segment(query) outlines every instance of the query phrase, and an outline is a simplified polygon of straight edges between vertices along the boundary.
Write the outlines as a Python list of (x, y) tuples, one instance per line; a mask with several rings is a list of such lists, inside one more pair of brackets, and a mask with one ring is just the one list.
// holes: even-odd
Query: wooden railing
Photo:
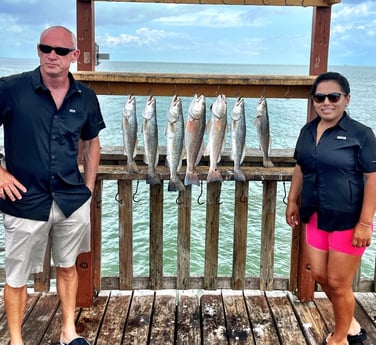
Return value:
[[(236, 289), (251, 288), (267, 290), (276, 289), (288, 289), (295, 292), (298, 288), (298, 281), (302, 274), (309, 274), (309, 268), (302, 266), (302, 240), (300, 227), (292, 231), (290, 257), (290, 277), (276, 277), (274, 271), (274, 244), (276, 228), (277, 187), (282, 183), (290, 180), (294, 163), (291, 150), (274, 150), (272, 157), (275, 168), (262, 168), (262, 156), (259, 151), (248, 149), (242, 168), (248, 181), (234, 183), (234, 227), (227, 233), (232, 234), (233, 247), (232, 252), (233, 262), (231, 274), (227, 276), (218, 276), (218, 243), (221, 191), (222, 183), (206, 183), (209, 162), (204, 157), (197, 168), (199, 177), (206, 189), (206, 207), (205, 242), (204, 275), (197, 277), (190, 273), (190, 252), (195, 243), (190, 242), (192, 205), (192, 187), (188, 185), (185, 191), (178, 194), (177, 230), (177, 276), (163, 276), (163, 235), (166, 230), (163, 226), (164, 211), (163, 207), (164, 191), (163, 184), (150, 186), (149, 196), (150, 202), (149, 212), (142, 216), (149, 217), (150, 230), (149, 257), (149, 275), (144, 277), (136, 276), (133, 271), (133, 234), (136, 229), (133, 226), (133, 187), (136, 182), (147, 178), (147, 168), (142, 162), (144, 148), (139, 147), (136, 159), (140, 170), (139, 174), (131, 174), (126, 171), (126, 158), (121, 147), (103, 147), (101, 155), (101, 163), (98, 171), (92, 206), (92, 256), (94, 264), (93, 270), (88, 266), (86, 260), (77, 263), (81, 272), (92, 271), (88, 279), (94, 281), (94, 290), (109, 289), (156, 289), (175, 288), (179, 289), (200, 288), (206, 289), (229, 288)], [(262, 94), (282, 98), (289, 97), (306, 98), (313, 78), (307, 77), (233, 76), (228, 80), (223, 76), (184, 76), (182, 81), (179, 76), (140, 75), (77, 72), (75, 77), (87, 83), (99, 94), (121, 94), (121, 92), (133, 92), (138, 95), (162, 94), (168, 90), (169, 94), (191, 95), (199, 91), (211, 96), (224, 91), (233, 96), (246, 95), (250, 97), (258, 97)], [(117, 182), (117, 191), (119, 226), (119, 277), (101, 277), (102, 239), (102, 198), (107, 192), (103, 187), (103, 182), (112, 180)], [(260, 253), (260, 276), (246, 276), (247, 237), (249, 228), (248, 209), (253, 206), (249, 199), (249, 186), (256, 181), (262, 181), (261, 248), (256, 248)], [(54, 267), (50, 267), (50, 258), (46, 256), (44, 272), (35, 276), (35, 290), (44, 291), (49, 289), (50, 279), (55, 277)], [(225, 151), (219, 166), (225, 184), (233, 180), (233, 164), (229, 157), (229, 153)], [(361, 280), (359, 273), (354, 283), (355, 291), (372, 291), (374, 286), (373, 279)], [(169, 180), (169, 169), (164, 165), (165, 153), (162, 146), (158, 170), (162, 181)], [(0, 266), (0, 282), (4, 282), (4, 269)], [(184, 165), (179, 176), (184, 179), (185, 169)]]

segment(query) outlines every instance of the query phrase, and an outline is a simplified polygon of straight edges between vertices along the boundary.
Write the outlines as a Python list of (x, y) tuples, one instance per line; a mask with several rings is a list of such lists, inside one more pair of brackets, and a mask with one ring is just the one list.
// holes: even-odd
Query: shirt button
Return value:
[(52, 180), (56, 178), (55, 177), (53, 174), (51, 177)]
[(54, 160), (56, 157), (57, 156), (53, 155), (50, 157)]

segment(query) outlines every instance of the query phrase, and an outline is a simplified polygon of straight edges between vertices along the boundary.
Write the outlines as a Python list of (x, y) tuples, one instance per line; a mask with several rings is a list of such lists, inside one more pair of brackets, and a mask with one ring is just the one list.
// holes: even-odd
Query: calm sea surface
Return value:
[[(103, 61), (96, 69), (99, 71), (199, 73), (210, 74), (247, 74), (308, 75), (308, 66), (272, 65), (244, 65), (159, 63)], [(337, 71), (345, 75), (349, 80), (351, 88), (351, 102), (349, 110), (352, 117), (371, 126), (376, 132), (376, 100), (376, 67), (344, 66), (331, 66), (330, 70)], [(306, 120), (307, 100), (275, 99), (268, 99), (272, 149), (293, 148), (300, 130)], [(118, 241), (119, 237), (118, 206), (115, 199), (117, 188), (116, 182), (104, 181), (103, 216), (103, 246), (102, 275), (109, 276), (118, 274)], [(141, 276), (148, 275), (149, 214), (149, 187), (144, 181), (140, 181), (136, 197), (138, 202), (134, 204), (134, 272)], [(234, 182), (224, 182), (222, 186), (221, 203), (219, 257), (219, 275), (231, 275), (232, 263), (232, 250), (234, 201)], [(250, 182), (249, 210), (247, 275), (258, 275), (260, 266), (262, 189), (262, 182)], [(177, 231), (177, 208), (176, 201), (177, 193), (167, 191), (167, 185), (165, 182), (164, 201), (164, 275), (174, 275), (176, 271)], [(291, 230), (284, 221), (285, 206), (282, 201), (290, 185), (278, 183), (275, 255), (275, 270), (277, 276), (288, 276), (290, 255)], [(200, 205), (196, 202), (201, 192), (199, 187), (194, 186), (192, 190), (191, 271), (193, 275), (203, 275), (205, 243), (205, 205)], [(98, 95), (107, 128), (100, 133), (102, 146), (123, 146), (121, 125), (122, 109), (127, 96), (108, 96)], [(39, 60), (31, 59), (0, 59), (0, 77), (31, 69), (37, 66)], [(256, 129), (253, 123), (258, 99), (245, 99), (245, 107), (247, 119), (247, 148), (259, 148)], [(159, 132), (159, 144), (165, 146), (165, 127), (167, 111), (171, 97), (156, 97)], [(375, 244), (367, 250), (362, 263), (362, 277), (373, 278), (375, 261)], [(142, 111), (147, 97), (137, 97), (137, 113), (139, 124), (142, 120)], [(182, 97), (184, 118), (186, 118), (191, 97)], [(230, 98), (228, 102), (228, 120), (235, 100)], [(230, 132), (226, 137), (226, 146), (231, 145)], [(207, 108), (215, 99), (207, 97)], [(143, 145), (141, 132), (138, 134), (139, 145)], [(3, 235), (0, 234), (0, 246), (3, 246)], [(205, 187), (201, 200), (206, 200)], [(0, 253), (0, 266), (3, 259)]]

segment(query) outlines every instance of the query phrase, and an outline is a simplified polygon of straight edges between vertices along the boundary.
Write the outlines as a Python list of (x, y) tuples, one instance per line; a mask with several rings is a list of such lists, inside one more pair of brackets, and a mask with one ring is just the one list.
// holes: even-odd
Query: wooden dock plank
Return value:
[(245, 290), (244, 294), (248, 310), (250, 317), (250, 321), (252, 325), (252, 329), (256, 345), (268, 345), (279, 344), (278, 334), (277, 334), (271, 313), (268, 304), (265, 294), (259, 290)]
[[(95, 299), (95, 304), (89, 308), (76, 308), (77, 331), (83, 336), (87, 337), (93, 345), (161, 345), (228, 345), (232, 344), (275, 345), (318, 345), (333, 328), (334, 320), (330, 302), (322, 292), (315, 293), (315, 301), (302, 303), (288, 291), (234, 290), (192, 290), (188, 291), (174, 290), (154, 290), (116, 291), (102, 291)], [(31, 293), (28, 300), (23, 329), (26, 345), (58, 345), (61, 329), (61, 309), (56, 293)], [(355, 293), (356, 301), (355, 316), (368, 333), (369, 339), (362, 345), (376, 345), (376, 295), (372, 293)], [(9, 339), (2, 291), (0, 291), (0, 345), (9, 345)]]
[(224, 305), (225, 315), (227, 326), (227, 333), (229, 340), (229, 344), (247, 344), (254, 345), (255, 343), (252, 334), (251, 326), (250, 325), (246, 306), (244, 298), (242, 291), (235, 291), (223, 290), (223, 301)]
[(226, 326), (223, 307), (222, 296), (220, 290), (214, 291), (204, 291), (201, 297), (201, 311), (202, 325), (203, 341), (203, 345), (228, 345), (228, 342), (226, 332)]
[(376, 344), (376, 295), (373, 293), (355, 293), (355, 296), (357, 303), (354, 314), (356, 318), (360, 323), (363, 328), (366, 329), (368, 336), (367, 342), (362, 343), (365, 345), (372, 344)]
[[(55, 314), (57, 309), (59, 305), (59, 300), (57, 295), (50, 295), (42, 294), (35, 305), (32, 309), (29, 315), (25, 320), (23, 324), (22, 330), (22, 334), (26, 345), (39, 344), (42, 338), (48, 327), (51, 320)], [(35, 332), (36, 328), (40, 331)]]
[(179, 299), (177, 315), (177, 332), (176, 345), (201, 345), (201, 335), (200, 310), (199, 299), (197, 293), (193, 291), (179, 291)]
[(102, 320), (105, 310), (107, 304), (108, 296), (100, 294), (99, 296), (95, 297), (93, 305), (89, 308), (83, 308), (79, 314), (79, 318), (76, 324), (76, 328), (78, 333), (88, 339), (90, 343), (94, 343), (101, 326)]
[(152, 325), (150, 334), (150, 338), (149, 345), (158, 345), (162, 344), (167, 345), (173, 345), (175, 338), (175, 332), (176, 306), (176, 291), (172, 290), (165, 291), (157, 291), (155, 297), (153, 314)]
[(126, 321), (128, 315), (129, 307), (132, 296), (132, 291), (111, 291), (110, 295), (105, 312), (102, 326), (97, 338), (96, 345), (105, 345), (109, 344), (114, 345), (121, 345)]
[(154, 291), (148, 290), (138, 290), (133, 292), (134, 294), (131, 303), (130, 310), (126, 326), (123, 342), (123, 344), (147, 344), (149, 334), (150, 322), (152, 315), (152, 311), (154, 299)]
[[(9, 333), (7, 326), (7, 319), (5, 315), (1, 318), (0, 323), (0, 336), (1, 334), (0, 341), (0, 345), (8, 345), (10, 340)], [(25, 318), (23, 319), (27, 320), (27, 319), (34, 307), (37, 303), (40, 297), (40, 294), (34, 294), (29, 296), (28, 295), (28, 299), (26, 308), (25, 313)], [(3, 300), (3, 295), (2, 298)]]
[(312, 345), (321, 344), (322, 340), (327, 336), (328, 332), (326, 328), (325, 324), (313, 301), (305, 302), (301, 302), (293, 295), (289, 294), (288, 296), (297, 316), (298, 321), (308, 344)]
[(283, 291), (265, 291), (277, 329), (279, 336), (281, 344), (298, 345), (308, 344), (306, 343), (303, 333), (296, 318), (292, 307), (287, 296), (287, 292)]

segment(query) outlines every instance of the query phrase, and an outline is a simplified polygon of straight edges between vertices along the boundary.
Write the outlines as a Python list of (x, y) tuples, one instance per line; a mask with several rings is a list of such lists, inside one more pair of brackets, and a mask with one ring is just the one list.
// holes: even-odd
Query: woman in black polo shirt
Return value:
[[(328, 72), (319, 75), (312, 86), (311, 95), (317, 117), (303, 127), (298, 139), (294, 156), (297, 162), (293, 175), (289, 193), (286, 214), (286, 222), (293, 227), (301, 222), (306, 223), (306, 231), (307, 249), (310, 261), (312, 276), (321, 286), (332, 303), (335, 319), (335, 330), (324, 340), (322, 344), (355, 344), (365, 340), (368, 335), (353, 316), (355, 301), (352, 289), (353, 278), (360, 264), (362, 255), (371, 242), (376, 201), (376, 139), (372, 129), (350, 118), (346, 109), (350, 101), (350, 87), (346, 78), (339, 73)], [(301, 206), (296, 202), (301, 194)]]

